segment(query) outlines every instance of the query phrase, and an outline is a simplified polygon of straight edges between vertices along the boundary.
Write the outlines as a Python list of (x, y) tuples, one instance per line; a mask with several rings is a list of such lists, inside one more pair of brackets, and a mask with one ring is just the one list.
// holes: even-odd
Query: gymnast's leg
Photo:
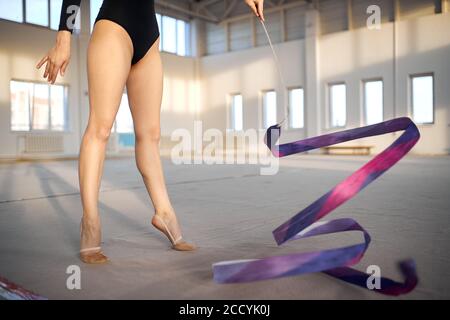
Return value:
[[(79, 182), (83, 211), (81, 243), (81, 250), (91, 248), (99, 247), (101, 242), (101, 230), (98, 209), (98, 198), (106, 146), (114, 120), (116, 116), (126, 81), (129, 73), (133, 51), (131, 40), (125, 30), (113, 22), (106, 20), (100, 20), (95, 25), (88, 47), (88, 79), (90, 108), (88, 124), (83, 137), (80, 149), (79, 164)], [(80, 254), (82, 261), (89, 263), (102, 263), (108, 260), (100, 251), (87, 251)]]
[(133, 119), (136, 138), (136, 162), (152, 201), (155, 211), (155, 215), (152, 220), (152, 224), (161, 231), (171, 240), (173, 249), (183, 251), (190, 251), (195, 249), (194, 245), (188, 243), (181, 239), (181, 232), (175, 212), (170, 202), (165, 183), (159, 151), (160, 131), (160, 117), (163, 83), (163, 72), (159, 48), (159, 37), (143, 58), (132, 67), (127, 82), (127, 88), (131, 111)]

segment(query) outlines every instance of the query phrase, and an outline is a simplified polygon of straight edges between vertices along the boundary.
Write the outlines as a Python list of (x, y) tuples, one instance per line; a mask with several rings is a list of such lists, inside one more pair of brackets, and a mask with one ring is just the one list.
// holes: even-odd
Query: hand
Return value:
[(67, 31), (61, 31), (57, 33), (57, 38), (55, 46), (40, 60), (36, 67), (38, 70), (46, 63), (45, 71), (43, 77), (43, 78), (47, 78), (48, 83), (54, 84), (57, 78), (59, 71), (63, 77), (70, 60), (70, 47), (71, 33)]
[(263, 21), (265, 21), (264, 16), (263, 9), (264, 11), (264, 0), (245, 0), (246, 4), (251, 8), (255, 15), (261, 19)]

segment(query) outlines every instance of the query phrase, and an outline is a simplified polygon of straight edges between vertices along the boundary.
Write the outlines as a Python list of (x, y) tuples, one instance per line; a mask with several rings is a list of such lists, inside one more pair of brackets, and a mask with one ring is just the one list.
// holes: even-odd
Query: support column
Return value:
[(446, 13), (450, 12), (450, 0), (442, 0), (442, 13)]
[(201, 20), (196, 18), (196, 19), (191, 20), (190, 25), (191, 30), (190, 35), (190, 42), (189, 40), (191, 51), (191, 55), (198, 58), (204, 56), (206, 52), (206, 47), (205, 42), (206, 36), (205, 23)]
[(353, 28), (353, 1), (351, 0), (347, 0), (347, 4), (346, 2), (347, 8), (347, 26), (348, 30), (352, 30)]
[(280, 30), (281, 42), (283, 42), (287, 41), (286, 28), (285, 10), (283, 9), (281, 9), (280, 12)]
[(230, 52), (231, 50), (231, 44), (230, 29), (229, 22), (225, 22), (225, 39), (226, 43), (225, 50), (226, 52)]
[(320, 93), (319, 56), (319, 43), (318, 38), (320, 34), (320, 29), (319, 12), (311, 6), (305, 13), (305, 41), (304, 64), (305, 68), (304, 81), (305, 86), (304, 90), (305, 94), (305, 132), (308, 137), (311, 137), (319, 135), (321, 131), (321, 104)]
[(206, 27), (205, 22), (199, 19), (192, 19), (191, 22), (191, 30), (190, 34), (191, 38), (191, 54), (195, 60), (194, 81), (195, 81), (194, 90), (196, 108), (195, 113), (195, 120), (201, 120), (201, 115), (200, 113), (202, 101), (202, 97), (200, 93), (202, 84), (201, 77), (201, 72), (200, 61), (201, 57), (206, 54)]

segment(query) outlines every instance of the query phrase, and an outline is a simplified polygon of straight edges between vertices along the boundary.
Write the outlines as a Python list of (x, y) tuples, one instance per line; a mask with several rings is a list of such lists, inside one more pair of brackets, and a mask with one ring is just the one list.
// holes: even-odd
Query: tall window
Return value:
[(433, 75), (427, 75), (423, 76), (411, 76), (412, 94), (412, 115), (413, 119), (416, 123), (423, 124), (429, 124), (434, 123), (434, 82)]
[(276, 124), (277, 120), (277, 103), (276, 99), (277, 99), (275, 91), (271, 90), (272, 91), (267, 91), (263, 93), (263, 123), (265, 128), (268, 128), (273, 125)]
[(335, 84), (330, 86), (329, 90), (330, 96), (330, 101), (329, 99), (330, 107), (330, 127), (344, 127), (346, 124), (346, 84)]
[(116, 116), (115, 123), (113, 127), (113, 131), (117, 133), (132, 133), (134, 132), (133, 121), (129, 105), (127, 93), (123, 93), (122, 97), (118, 112)]
[(160, 14), (156, 14), (156, 16), (158, 27), (160, 32), (160, 36), (159, 49), (161, 52), (162, 48), (162, 18)]
[(96, 19), (100, 10), (103, 0), (90, 0), (90, 18), (91, 32), (92, 32), (95, 22)]
[(290, 128), (304, 128), (304, 90), (301, 88), (298, 88), (289, 90), (289, 124)]
[(122, 97), (118, 112), (113, 126), (111, 131), (117, 133), (118, 141), (119, 145), (122, 147), (130, 148), (135, 146), (135, 138), (133, 122), (132, 116), (129, 105), (127, 93), (123, 93)]
[(364, 110), (365, 124), (369, 125), (381, 122), (383, 121), (383, 80), (376, 80), (374, 81), (368, 81), (364, 82)]
[(0, 18), (3, 19), (18, 22), (23, 22), (23, 4), (22, 0), (0, 0)]
[(26, 0), (26, 22), (38, 25), (45, 26), (49, 26), (49, 18), (48, 14), (49, 8), (48, 9), (49, 4), (49, 0)]
[(181, 20), (177, 20), (177, 54), (181, 56), (186, 56), (187, 52), (186, 47), (186, 34), (187, 24), (186, 22)]
[(177, 51), (177, 36), (176, 19), (168, 16), (163, 16), (162, 19), (163, 44), (162, 47), (163, 51), (169, 52), (172, 53), (176, 53)]
[(62, 3), (63, 0), (51, 0), (50, 3), (50, 28), (54, 30), (58, 30), (60, 21), (60, 15), (61, 11)]
[(58, 30), (62, 0), (0, 0), (0, 19), (3, 19), (21, 23), (27, 23), (41, 26), (48, 27), (54, 30)]
[(242, 95), (238, 94), (236, 95), (232, 95), (231, 98), (231, 129), (238, 131), (242, 130), (243, 128), (243, 100)]
[(61, 85), (50, 85), (46, 84), (20, 81), (10, 81), (11, 107), (11, 131), (18, 131), (44, 130), (57, 131), (63, 131), (67, 129), (67, 105), (68, 87)]
[(186, 21), (177, 19), (167, 16), (157, 14), (156, 16), (159, 27), (161, 40), (160, 43), (160, 50), (167, 52), (173, 53), (182, 56), (186, 56), (190, 54), (189, 38), (190, 34), (190, 24)]

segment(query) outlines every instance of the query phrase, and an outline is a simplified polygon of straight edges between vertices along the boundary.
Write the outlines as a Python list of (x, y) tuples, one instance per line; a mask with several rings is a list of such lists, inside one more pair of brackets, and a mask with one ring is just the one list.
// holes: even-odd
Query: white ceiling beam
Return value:
[(198, 1), (197, 7), (200, 9), (205, 7), (216, 3), (220, 1), (224, 1), (222, 0), (204, 0), (199, 2)]
[(222, 20), (226, 18), (231, 14), (232, 10), (236, 7), (237, 3), (237, 0), (232, 0), (231, 3), (229, 3), (227, 8), (222, 16), (222, 17), (221, 21)]
[(181, 7), (177, 5), (161, 0), (155, 0), (155, 4), (161, 8), (165, 8), (189, 15), (193, 17), (201, 18), (210, 22), (214, 22), (215, 23), (219, 22), (219, 20), (216, 16), (205, 15), (195, 11)]
[[(279, 12), (277, 11), (282, 10), (283, 10), (292, 8), (307, 4), (307, 1), (303, 0), (298, 0), (294, 2), (290, 2), (280, 6), (277, 6), (265, 9), (265, 13)], [(244, 14), (224, 19), (224, 20), (220, 21), (220, 23), (226, 23), (250, 18), (255, 15), (252, 13), (247, 13), (249, 14)]]

